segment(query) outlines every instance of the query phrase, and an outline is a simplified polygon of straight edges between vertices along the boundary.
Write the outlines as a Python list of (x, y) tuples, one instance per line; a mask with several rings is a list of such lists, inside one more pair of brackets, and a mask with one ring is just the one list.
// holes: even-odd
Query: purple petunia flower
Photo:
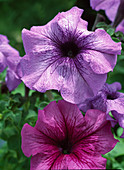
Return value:
[(30, 89), (37, 90), (41, 92), (51, 89), (55, 89), (60, 91), (63, 98), (67, 101), (74, 103), (80, 103), (82, 100), (82, 95), (85, 100), (88, 97), (94, 96), (102, 87), (106, 80), (107, 72), (112, 71), (116, 63), (117, 55), (121, 53), (121, 43), (115, 43), (107, 33), (103, 30), (98, 29), (94, 32), (87, 31), (87, 22), (81, 19), (82, 12), (84, 11), (76, 7), (74, 7), (66, 12), (59, 13), (54, 19), (44, 26), (36, 26), (32, 27), (30, 31), (23, 29), (22, 33), (22, 37), (26, 54), (23, 58), (21, 62), (23, 74), (22, 80)]
[(8, 62), (9, 57), (15, 56), (19, 56), (19, 54), (17, 50), (12, 47), (8, 44), (9, 42), (6, 36), (0, 34), (0, 72), (1, 72), (9, 65), (7, 64)]
[(5, 77), (6, 84), (9, 90), (10, 91), (14, 90), (22, 81), (21, 80), (22, 70), (21, 72), (20, 65), (21, 57), (17, 56), (11, 56), (13, 57), (9, 57), (8, 60), (8, 66), (7, 70), (6, 79)]
[[(97, 109), (103, 111), (107, 113), (107, 119), (111, 121), (112, 126), (113, 126), (118, 122), (120, 126), (124, 129), (124, 94), (120, 92), (117, 91), (120, 90), (121, 90), (121, 84), (117, 82), (116, 82), (112, 84), (105, 84), (102, 89), (103, 90), (100, 90), (96, 96), (88, 99), (80, 104), (79, 105), (80, 111), (81, 109), (84, 113), (85, 112), (89, 109)], [(109, 115), (110, 110), (115, 119), (111, 118)], [(123, 133), (121, 136), (123, 139), (124, 137), (124, 130)]]
[(44, 108), (44, 110), (39, 110), (38, 117), (35, 127), (32, 127), (26, 123), (23, 127), (21, 132), (22, 138), (22, 149), (25, 155), (29, 158), (32, 154), (31, 163), (31, 170), (54, 169), (105, 169), (106, 165), (106, 159), (100, 155), (106, 153), (113, 149), (118, 140), (114, 139), (111, 131), (111, 127), (110, 122), (105, 120), (106, 114), (103, 112), (96, 110), (88, 110), (84, 118), (76, 105), (67, 102), (62, 100), (57, 103), (54, 101)]
[(6, 82), (7, 86), (10, 91), (14, 90), (21, 82), (21, 80), (19, 74), (22, 74), (20, 69), (18, 72), (20, 72), (20, 73), (17, 73), (17, 72), (17, 67), (21, 59), (20, 55), (19, 57), (19, 52), (8, 44), (9, 42), (6, 36), (2, 35), (0, 35), (0, 72), (1, 72), (7, 67), (8, 67), (7, 72), (6, 78)]
[(90, 0), (91, 7), (97, 11), (101, 9), (106, 11), (105, 12), (109, 19), (113, 22), (114, 22), (114, 25), (117, 26), (116, 31), (122, 31), (124, 34), (124, 9), (123, 11), (124, 5), (124, 0)]

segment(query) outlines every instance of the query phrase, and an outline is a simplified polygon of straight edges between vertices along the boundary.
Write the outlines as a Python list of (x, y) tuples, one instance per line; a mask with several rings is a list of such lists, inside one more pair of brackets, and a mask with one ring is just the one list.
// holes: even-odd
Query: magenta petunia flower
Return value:
[[(80, 104), (79, 105), (80, 111), (81, 109), (84, 113), (85, 112), (89, 109), (97, 109), (103, 111), (107, 113), (107, 119), (111, 121), (112, 126), (113, 126), (118, 122), (120, 126), (124, 129), (124, 94), (120, 92), (117, 91), (120, 90), (121, 90), (121, 84), (117, 82), (116, 82), (112, 84), (105, 84), (102, 89), (103, 90), (100, 90), (96, 96), (88, 99), (86, 100)], [(115, 119), (114, 119), (109, 116), (109, 112), (111, 112)], [(124, 137), (124, 130), (123, 133), (121, 136), (123, 139)]]
[(100, 155), (106, 153), (113, 149), (118, 140), (114, 139), (111, 130), (110, 122), (105, 120), (106, 114), (103, 112), (96, 110), (88, 110), (84, 118), (76, 105), (67, 102), (62, 100), (57, 103), (54, 101), (44, 108), (44, 110), (39, 110), (38, 117), (35, 127), (32, 127), (26, 123), (23, 127), (21, 132), (22, 138), (22, 150), (24, 154), (29, 158), (32, 154), (31, 163), (31, 170), (54, 169), (105, 169), (106, 165), (106, 159)]
[(90, 0), (90, 3), (91, 7), (97, 11), (101, 9), (104, 10), (105, 10), (105, 12), (109, 19), (113, 22), (115, 23), (113, 24), (117, 26), (116, 31), (122, 31), (124, 34), (124, 14), (123, 10), (124, 6), (124, 0)]
[(23, 74), (22, 80), (30, 89), (37, 90), (41, 92), (51, 89), (55, 89), (61, 92), (62, 97), (67, 101), (74, 103), (80, 103), (82, 100), (82, 95), (85, 100), (88, 97), (94, 96), (103, 85), (105, 83), (107, 74), (110, 71), (112, 71), (116, 63), (117, 54), (121, 54), (121, 43), (115, 43), (107, 33), (103, 30), (98, 29), (94, 32), (87, 31), (87, 22), (81, 19), (81, 17), (83, 10), (75, 7), (66, 12), (59, 13), (54, 19), (44, 26), (36, 26), (32, 27), (30, 31), (23, 28), (22, 37), (26, 54), (23, 58), (21, 62)]

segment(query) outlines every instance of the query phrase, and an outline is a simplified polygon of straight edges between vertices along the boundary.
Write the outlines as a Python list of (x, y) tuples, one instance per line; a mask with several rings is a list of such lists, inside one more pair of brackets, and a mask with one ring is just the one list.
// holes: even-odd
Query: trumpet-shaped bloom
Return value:
[(21, 61), (21, 63), (23, 74), (22, 79), (25, 84), (31, 89), (36, 90), (43, 92), (50, 89), (55, 89), (61, 92), (62, 97), (67, 101), (74, 103), (80, 103), (82, 100), (82, 95), (85, 100), (88, 97), (94, 96), (103, 85), (105, 83), (107, 74), (110, 71), (112, 71), (116, 63), (117, 54), (121, 53), (121, 43), (115, 43), (107, 33), (103, 30), (96, 30), (95, 32), (91, 32), (87, 31), (87, 22), (81, 19), (82, 12), (84, 11), (76, 7), (74, 7), (66, 12), (59, 13), (54, 19), (44, 26), (36, 26), (32, 27), (30, 31), (23, 28), (22, 37), (25, 50), (26, 54)]
[(6, 36), (2, 35), (0, 35), (0, 72), (1, 72), (7, 67), (8, 67), (7, 71), (6, 78), (5, 78), (7, 86), (10, 91), (14, 90), (21, 82), (21, 80), (19, 74), (21, 75), (21, 70), (20, 68), (18, 72), (17, 69), (17, 68), (20, 62), (21, 58), (19, 55), (19, 52), (8, 44), (9, 42), (9, 41)]
[[(98, 93), (96, 96), (88, 99), (84, 102), (82, 102), (79, 106), (80, 109), (85, 112), (89, 109), (97, 109), (103, 111), (107, 113), (107, 119), (111, 121), (112, 126), (113, 126), (118, 122), (120, 126), (124, 129), (124, 94), (117, 91), (120, 90), (121, 90), (121, 84), (117, 82), (116, 82), (112, 84), (105, 84), (103, 88)], [(109, 115), (110, 110), (115, 119), (111, 118)], [(124, 130), (123, 133), (121, 136), (123, 139), (124, 137)]]
[[(117, 21), (117, 25), (118, 25), (116, 29), (116, 31), (122, 31), (124, 34), (124, 14), (123, 10), (124, 4), (124, 0), (90, 0), (91, 7), (97, 11), (101, 9), (106, 11), (105, 12), (109, 19), (113, 22), (115, 21), (116, 23)], [(116, 18), (116, 21), (115, 20)]]
[(113, 137), (111, 130), (111, 126), (109, 121), (105, 120), (106, 114), (103, 112), (96, 110), (88, 110), (84, 118), (76, 105), (67, 102), (62, 100), (57, 103), (54, 101), (44, 108), (44, 110), (39, 110), (38, 117), (35, 127), (32, 127), (26, 123), (23, 127), (21, 132), (22, 138), (22, 150), (27, 157), (30, 157), (32, 154), (31, 163), (31, 170), (54, 169), (105, 169), (106, 165), (106, 159), (101, 156), (101, 154), (104, 154), (110, 151), (114, 147), (117, 142)]

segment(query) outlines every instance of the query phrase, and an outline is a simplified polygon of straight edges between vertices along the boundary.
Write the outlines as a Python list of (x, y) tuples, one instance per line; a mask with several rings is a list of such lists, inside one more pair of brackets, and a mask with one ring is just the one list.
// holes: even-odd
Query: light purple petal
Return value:
[(124, 20), (122, 20), (122, 22), (117, 26), (116, 31), (120, 31), (124, 33)]
[[(31, 31), (29, 31), (25, 29), (23, 29), (22, 33), (22, 37), (25, 50), (27, 54), (32, 54), (36, 55), (41, 54), (44, 52), (47, 56), (47, 49), (48, 51), (53, 49), (55, 48), (52, 44), (50, 39), (45, 36), (41, 34), (36, 33)], [(31, 38), (28, 38), (29, 37)]]
[(86, 38), (87, 39), (82, 40), (83, 41), (85, 40), (84, 45), (83, 43), (84, 47), (86, 47), (87, 49), (96, 50), (104, 53), (111, 54), (121, 54), (121, 42), (119, 42), (117, 43), (112, 40), (109, 34), (107, 34), (105, 30), (97, 29), (96, 28), (95, 32), (91, 32)]
[(99, 10), (105, 10), (106, 14), (111, 21), (114, 21), (115, 16), (117, 12), (118, 6), (119, 8), (120, 0), (90, 0), (90, 4), (92, 8), (98, 11)]
[(16, 55), (19, 55), (19, 52), (8, 44), (4, 44), (4, 43), (0, 45), (0, 52), (4, 53), (2, 54), (6, 56), (5, 57)]
[[(112, 3), (116, 1), (114, 0), (115, 1), (111, 0), (90, 0), (90, 4), (92, 8), (98, 11), (98, 10), (103, 9), (103, 10), (110, 9), (110, 7), (114, 4)], [(117, 1), (118, 1), (119, 0), (117, 0)]]
[(119, 82), (115, 82), (111, 84), (108, 84), (106, 82), (103, 88), (103, 91), (108, 92), (106, 93), (111, 94), (118, 91), (119, 89), (120, 91), (122, 87), (120, 83)]
[(111, 0), (113, 4), (112, 4), (110, 8), (106, 9), (106, 11), (105, 11), (107, 16), (108, 16), (109, 19), (113, 22), (117, 13), (118, 8), (120, 3), (120, 0)]
[[(113, 70), (114, 67), (116, 63), (117, 58), (117, 54), (121, 54), (121, 43), (115, 43), (107, 33), (103, 30), (98, 29), (93, 33), (88, 35), (84, 43), (83, 58), (88, 62), (90, 62), (91, 67), (93, 70), (95, 72), (100, 74), (101, 73), (106, 73)], [(86, 51), (85, 49), (86, 47)]]
[[(67, 58), (67, 59), (62, 58), (57, 60), (57, 62), (54, 58), (56, 57), (53, 57), (53, 61), (49, 60), (45, 62), (41, 62), (42, 60), (41, 58), (32, 56), (32, 60), (28, 59), (28, 55), (27, 57), (26, 55), (22, 61), (21, 60), (23, 69), (21, 70), (26, 74), (21, 78), (24, 82), (29, 88), (43, 92), (49, 89), (56, 89), (60, 91), (62, 96), (64, 99), (73, 103), (78, 103), (82, 102), (82, 95), (84, 100), (86, 99), (84, 98), (90, 97), (96, 94), (98, 90), (102, 87), (106, 80), (106, 74), (102, 75), (96, 74), (92, 71), (88, 65), (87, 63), (86, 65), (84, 60), (82, 66), (77, 59), (76, 61), (75, 59), (75, 63)], [(83, 89), (80, 92), (79, 89)], [(76, 66), (78, 68), (75, 68), (75, 64)], [(51, 56), (53, 55), (49, 53)], [(50, 64), (51, 61), (51, 66)]]
[(51, 29), (51, 24), (55, 23), (59, 22), (58, 23), (62, 28), (67, 30), (69, 26), (69, 29), (71, 29), (71, 31), (74, 31), (76, 28), (78, 24), (79, 30), (86, 29), (87, 27), (87, 22), (81, 19), (80, 18), (83, 12), (83, 9), (80, 9), (76, 7), (74, 7), (72, 8), (66, 12), (62, 12), (57, 14), (49, 23), (44, 26), (33, 26), (31, 29), (31, 31), (36, 32), (40, 34), (47, 34), (47, 31), (48, 33)]
[(7, 61), (7, 66), (12, 70), (15, 72), (16, 72), (16, 69), (19, 63), (20, 63), (21, 57), (18, 55), (13, 56), (15, 55), (13, 55), (8, 57), (6, 63)]
[(0, 34), (0, 45), (4, 43), (5, 44), (9, 43), (9, 41), (5, 35)]
[[(15, 62), (16, 58), (20, 57), (19, 56), (19, 52), (8, 44), (9, 41), (8, 40), (6, 36), (2, 35), (0, 35), (0, 72), (1, 72), (8, 66), (10, 61), (14, 64), (13, 61)], [(15, 60), (11, 61), (13, 57), (14, 59), (15, 57)]]
[(109, 71), (113, 71), (114, 66), (115, 67), (117, 59), (117, 55), (108, 54), (106, 53), (102, 53), (98, 51), (88, 50), (85, 51), (81, 54), (84, 56), (84, 60), (85, 60), (90, 63), (90, 65), (93, 71), (98, 74), (108, 73)]
[(7, 66), (5, 57), (0, 51), (0, 72), (2, 72), (6, 67)]
[[(24, 47), (26, 52), (26, 56), (22, 58), (21, 64), (23, 73), (22, 80), (30, 89), (36, 90), (41, 92), (45, 92), (46, 90), (53, 89), (60, 91), (63, 98), (68, 101), (76, 104), (82, 102), (82, 95), (84, 100), (89, 97), (93, 97), (102, 87), (106, 80), (107, 74), (110, 71), (112, 71), (116, 63), (117, 56), (121, 51), (121, 44), (113, 42), (109, 35), (105, 31), (101, 30), (96, 30), (95, 33), (86, 31), (87, 23), (80, 18), (83, 11), (74, 6), (73, 8), (66, 12), (59, 13), (55, 18), (46, 25), (42, 27), (32, 27), (30, 31), (24, 29), (22, 32), (22, 38), (24, 43)], [(69, 51), (65, 50), (67, 45)], [(69, 52), (72, 52), (72, 57)], [(72, 50), (75, 49), (75, 51)]]
[(7, 71), (6, 78), (5, 79), (7, 86), (9, 90), (10, 91), (14, 90), (16, 87), (17, 89), (17, 87), (21, 82), (21, 81), (17, 75), (14, 71), (8, 68)]
[(116, 111), (121, 114), (124, 114), (124, 98), (116, 98), (118, 99), (111, 100), (107, 100), (107, 112), (109, 112), (113, 110)]

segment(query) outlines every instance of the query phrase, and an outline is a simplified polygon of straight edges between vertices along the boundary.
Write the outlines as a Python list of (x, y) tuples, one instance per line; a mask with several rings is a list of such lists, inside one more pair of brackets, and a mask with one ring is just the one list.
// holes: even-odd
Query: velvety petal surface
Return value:
[[(106, 159), (101, 157), (101, 154), (104, 154), (110, 151), (115, 145), (117, 141), (113, 136), (111, 130), (110, 122), (105, 120), (106, 113), (96, 110), (88, 110), (84, 118), (76, 105), (67, 102), (63, 100), (57, 103), (54, 101), (44, 108), (44, 110), (39, 110), (38, 117), (35, 127), (31, 127), (30, 125), (26, 124), (23, 126), (21, 134), (22, 136), (22, 149), (25, 155), (28, 157), (32, 155), (31, 162), (31, 170), (52, 169), (105, 169), (106, 165)], [(67, 147), (71, 147), (71, 152), (68, 154), (64, 154), (62, 150)]]
[[(93, 164), (91, 160), (89, 160), (89, 162), (84, 160), (81, 162), (77, 156), (73, 154), (67, 155), (56, 155), (59, 153), (57, 153), (51, 157), (48, 157), (41, 154), (38, 154), (32, 157), (31, 160), (31, 170), (35, 170), (48, 169), (56, 170), (59, 169), (90, 169), (88, 168), (95, 169), (105, 169), (106, 159), (101, 157), (96, 159), (98, 163), (96, 166), (96, 163)], [(94, 157), (94, 161), (95, 163), (96, 161), (96, 160)], [(91, 159), (93, 158), (89, 158)]]

